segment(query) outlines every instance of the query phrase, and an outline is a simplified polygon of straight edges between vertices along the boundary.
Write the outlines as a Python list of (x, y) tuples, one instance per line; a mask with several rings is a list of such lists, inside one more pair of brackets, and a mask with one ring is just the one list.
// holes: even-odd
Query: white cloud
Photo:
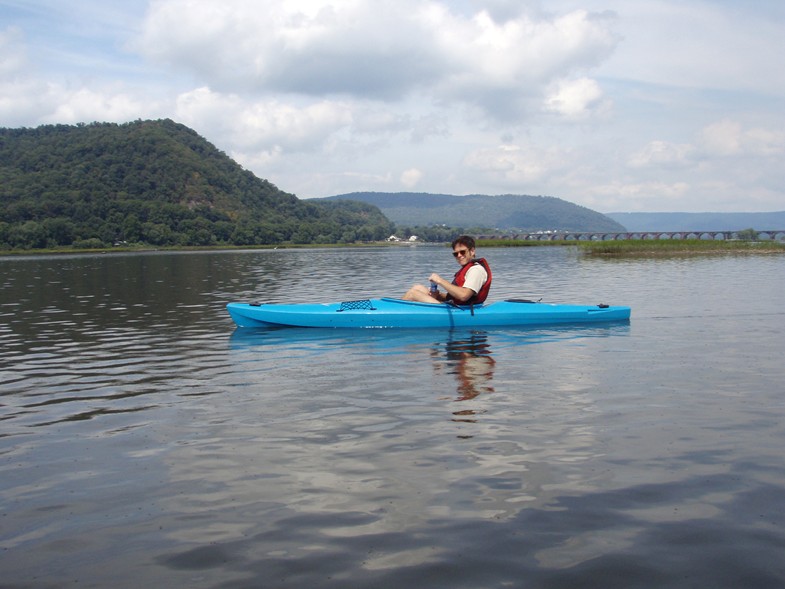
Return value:
[(122, 83), (79, 79), (72, 82), (51, 77), (43, 77), (32, 56), (35, 52), (31, 50), (27, 36), (17, 27), (10, 27), (0, 33), (0, 116), (5, 124), (57, 123), (70, 123), (100, 121), (124, 121), (157, 116), (161, 111), (158, 104), (149, 97), (142, 99)]
[(87, 88), (81, 88), (74, 91), (67, 91), (58, 97), (57, 106), (51, 114), (43, 118), (44, 121), (54, 123), (68, 123), (72, 124), (85, 121), (115, 121), (132, 120), (140, 117), (139, 113), (149, 109), (151, 105), (144, 105), (130, 95), (121, 92), (113, 93), (92, 90)]
[(71, 89), (55, 83), (45, 83), (39, 80), (28, 79), (7, 83), (0, 83), (0, 120), (4, 126), (27, 126), (43, 124), (72, 124), (97, 121), (113, 121), (122, 122), (145, 118), (160, 118), (165, 116), (164, 109), (152, 101), (146, 102), (131, 94), (109, 89), (93, 89), (86, 87)]
[(363, 99), (399, 99), (420, 91), (436, 101), (475, 103), (494, 116), (498, 111), (519, 112), (527, 96), (539, 96), (551, 81), (575, 71), (595, 66), (610, 54), (618, 40), (611, 30), (613, 19), (579, 10), (554, 18), (536, 20), (524, 14), (500, 24), (483, 11), (469, 17), (450, 10), (448, 3), (396, 0), (315, 2), (303, 0), (268, 0), (263, 11), (251, 0), (220, 4), (187, 0), (162, 0), (151, 6), (137, 48), (151, 59), (174, 68), (194, 72), (210, 87), (227, 93), (284, 93), (311, 96), (345, 95)]
[(22, 124), (37, 114), (48, 92), (46, 84), (32, 76), (29, 71), (31, 67), (28, 61), (27, 50), (24, 34), (18, 27), (9, 27), (0, 32), (0, 120), (4, 124)]
[[(782, 177), (780, 168), (785, 150), (785, 132), (757, 127), (747, 127), (741, 122), (729, 119), (722, 119), (706, 126), (697, 132), (693, 143), (676, 143), (660, 140), (652, 141), (629, 157), (626, 162), (633, 175), (620, 173), (612, 182), (600, 183), (589, 189), (589, 206), (601, 206), (602, 210), (738, 210), (741, 205), (744, 210), (781, 210), (783, 203), (780, 193)], [(700, 206), (699, 202), (713, 202), (712, 207)]]
[(689, 144), (677, 144), (660, 140), (655, 140), (650, 142), (641, 150), (631, 155), (628, 160), (628, 165), (634, 168), (673, 166), (684, 166), (693, 164), (691, 157), (695, 150), (695, 147)]
[(256, 1), (244, 0), (223, 3), (164, 0), (153, 5), (145, 20), (144, 33), (138, 44), (139, 50), (154, 60), (194, 72), (211, 86), (223, 91), (240, 92), (279, 92), (309, 95), (342, 94), (381, 98), (401, 96), (439, 73), (444, 64), (434, 55), (427, 36), (430, 32), (419, 22), (417, 4), (401, 6), (399, 1), (379, 0), (372, 3), (352, 1), (314, 2), (306, 0), (268, 0), (262, 10)]
[(260, 149), (264, 151), (308, 151), (319, 150), (330, 135), (353, 123), (351, 110), (345, 104), (325, 100), (300, 106), (275, 100), (253, 100), (233, 94), (224, 94), (202, 87), (179, 96), (177, 102), (177, 116), (179, 120), (196, 128), (208, 128), (241, 151)]
[(408, 189), (415, 187), (419, 183), (423, 176), (423, 172), (416, 168), (412, 168), (402, 172), (400, 180), (401, 184)]
[(751, 128), (745, 134), (744, 139), (744, 143), (750, 153), (754, 155), (767, 156), (780, 156), (785, 155), (785, 127), (781, 130), (775, 130), (760, 128)]
[(529, 146), (509, 145), (503, 145), (492, 148), (478, 149), (467, 155), (463, 164), (477, 173), (482, 174), (499, 186), (518, 187), (530, 187), (532, 184), (546, 180), (548, 176), (566, 167), (569, 156), (558, 148), (540, 149)]
[(16, 75), (22, 72), (27, 63), (27, 58), (25, 49), (23, 45), (23, 32), (17, 27), (8, 27), (4, 31), (0, 31), (0, 79), (6, 79)]
[(741, 152), (742, 144), (742, 127), (740, 123), (729, 120), (725, 120), (713, 124), (705, 128), (702, 133), (701, 142), (706, 152), (713, 155), (727, 156), (737, 154)]
[(703, 129), (699, 142), (707, 154), (717, 156), (737, 156), (742, 155), (765, 156), (776, 156), (785, 154), (785, 130), (777, 130), (758, 128), (745, 129), (740, 122), (728, 119), (724, 119), (710, 125)]
[[(735, 91), (743, 90), (783, 96), (785, 92), (785, 77), (771, 74), (781, 68), (782, 57), (785, 53), (785, 37), (782, 33), (785, 5), (781, 1), (735, 2), (662, 0), (639, 2), (624, 0), (583, 0), (581, 4), (611, 10), (618, 15), (617, 32), (623, 36), (623, 51), (616, 51), (601, 68), (603, 75), (674, 87), (723, 89)], [(571, 0), (551, 5), (554, 10), (561, 4), (572, 5)]]
[(615, 181), (610, 183), (593, 186), (587, 196), (587, 206), (607, 212), (618, 211), (673, 211), (684, 210), (683, 201), (694, 187), (686, 182), (665, 182), (659, 181), (637, 182), (629, 182)]
[(496, 119), (513, 119), (523, 117), (535, 110), (553, 82), (596, 66), (612, 52), (618, 40), (612, 30), (613, 20), (610, 16), (591, 14), (581, 9), (561, 16), (535, 18), (525, 14), (499, 24), (486, 12), (480, 12), (469, 21), (443, 11), (436, 11), (442, 18), (433, 19), (432, 32), (440, 51), (451, 64), (433, 83), (433, 94), (446, 102), (463, 102), (476, 105)]
[[(280, 145), (272, 145), (266, 148), (261, 148), (251, 151), (245, 151), (241, 149), (236, 149), (232, 151), (231, 155), (234, 160), (246, 169), (266, 169), (270, 170), (276, 168), (283, 156), (283, 150)], [(270, 180), (270, 174), (268, 174), (266, 179)], [(291, 192), (291, 188), (283, 190)]]
[(545, 100), (545, 110), (559, 114), (568, 119), (584, 119), (594, 111), (606, 110), (610, 107), (607, 101), (602, 101), (603, 94), (598, 82), (585, 77), (575, 80), (561, 80), (554, 84), (550, 94)]

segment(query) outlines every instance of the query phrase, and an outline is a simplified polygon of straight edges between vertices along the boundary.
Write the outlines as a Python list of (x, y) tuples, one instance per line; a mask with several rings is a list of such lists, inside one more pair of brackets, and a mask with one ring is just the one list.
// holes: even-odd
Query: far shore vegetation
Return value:
[[(785, 254), (785, 242), (780, 241), (681, 239), (644, 239), (600, 241), (496, 239), (478, 238), (477, 248), (508, 247), (574, 247), (583, 255), (603, 258), (692, 256), (697, 255), (730, 254)], [(405, 247), (428, 246), (449, 246), (449, 240), (424, 241), (409, 242), (405, 241), (393, 242), (384, 240), (334, 244), (289, 243), (243, 246), (222, 245), (208, 246), (181, 246), (157, 247), (142, 243), (117, 245), (98, 248), (84, 248), (69, 246), (23, 249), (0, 249), (0, 255), (41, 255), (151, 252), (156, 251), (214, 251), (322, 248)]]
[(768, 254), (785, 253), (785, 242), (769, 240), (765, 241), (743, 240), (660, 239), (655, 240), (588, 241), (576, 243), (584, 255), (603, 257), (633, 257), (678, 256), (724, 254)]

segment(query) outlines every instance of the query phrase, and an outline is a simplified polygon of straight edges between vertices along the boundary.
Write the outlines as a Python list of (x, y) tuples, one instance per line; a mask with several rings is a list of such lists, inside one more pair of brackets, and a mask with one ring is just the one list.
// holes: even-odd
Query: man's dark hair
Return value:
[(452, 249), (455, 249), (456, 245), (462, 245), (466, 247), (470, 250), (476, 249), (474, 237), (473, 239), (471, 236), (463, 235), (458, 237), (453, 241), (451, 245)]

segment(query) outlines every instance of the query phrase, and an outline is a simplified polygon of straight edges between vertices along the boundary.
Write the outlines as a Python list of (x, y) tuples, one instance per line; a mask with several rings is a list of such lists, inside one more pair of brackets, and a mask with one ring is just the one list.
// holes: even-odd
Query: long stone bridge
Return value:
[(785, 230), (769, 230), (763, 231), (746, 229), (738, 231), (721, 230), (717, 231), (676, 231), (672, 232), (664, 231), (588, 232), (555, 231), (509, 234), (483, 237), (491, 237), (524, 240), (547, 241), (602, 241), (625, 240), (690, 239), (715, 240), (735, 240), (742, 239), (764, 241), (785, 241)]

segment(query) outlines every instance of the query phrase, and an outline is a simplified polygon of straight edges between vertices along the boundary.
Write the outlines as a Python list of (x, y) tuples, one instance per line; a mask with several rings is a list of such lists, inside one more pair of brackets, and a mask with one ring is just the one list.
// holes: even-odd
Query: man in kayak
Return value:
[[(464, 235), (457, 238), (451, 244), (454, 256), (461, 267), (450, 283), (435, 272), (428, 277), (431, 284), (431, 289), (421, 284), (415, 284), (403, 296), (403, 300), (430, 303), (439, 303), (450, 302), (461, 305), (478, 304), (484, 302), (487, 297), (492, 281), (492, 273), (485, 258), (475, 259), (475, 241), (472, 237)], [(438, 291), (438, 287), (442, 288), (445, 292)]]

